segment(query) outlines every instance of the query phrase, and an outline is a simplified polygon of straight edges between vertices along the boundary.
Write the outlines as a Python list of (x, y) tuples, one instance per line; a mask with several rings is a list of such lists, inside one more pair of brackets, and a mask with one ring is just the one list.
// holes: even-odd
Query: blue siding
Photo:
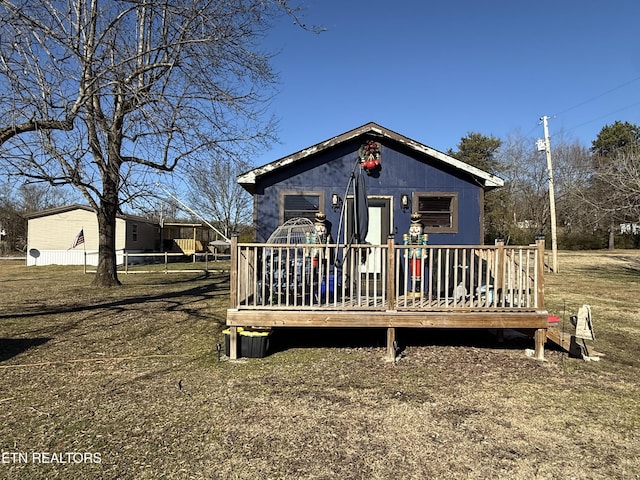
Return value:
[[(473, 181), (471, 177), (449, 167), (445, 169), (438, 161), (383, 141), (381, 145), (382, 168), (378, 175), (365, 176), (368, 196), (382, 195), (393, 197), (393, 224), (391, 228), (397, 242), (402, 242), (402, 234), (408, 231), (411, 211), (404, 212), (400, 207), (400, 198), (402, 194), (410, 195), (414, 192), (458, 192), (458, 233), (429, 233), (429, 243), (434, 245), (457, 244), (481, 244), (481, 211), (482, 187)], [(336, 193), (343, 199), (351, 172), (356, 164), (358, 148), (366, 139), (342, 143), (336, 148), (324, 151), (259, 179), (256, 188), (255, 214), (257, 231), (257, 241), (264, 242), (279, 225), (279, 198), (282, 191), (315, 191), (324, 192), (324, 208), (328, 221), (333, 225), (332, 234), (335, 238), (340, 212), (333, 212), (330, 205), (331, 194)], [(361, 167), (356, 166), (357, 174)]]

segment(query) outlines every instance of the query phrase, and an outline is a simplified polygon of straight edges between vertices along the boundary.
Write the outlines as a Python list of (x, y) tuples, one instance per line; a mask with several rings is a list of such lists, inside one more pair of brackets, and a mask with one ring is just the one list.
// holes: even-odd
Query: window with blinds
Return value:
[(416, 193), (414, 198), (417, 198), (417, 210), (421, 217), (421, 220), (426, 232), (456, 233), (458, 228), (458, 213), (457, 211), (458, 197), (457, 193)]
[(292, 218), (307, 218), (312, 221), (314, 221), (316, 213), (321, 210), (320, 199), (320, 194), (310, 193), (304, 193), (300, 194), (284, 194), (282, 203), (283, 207), (283, 223)]

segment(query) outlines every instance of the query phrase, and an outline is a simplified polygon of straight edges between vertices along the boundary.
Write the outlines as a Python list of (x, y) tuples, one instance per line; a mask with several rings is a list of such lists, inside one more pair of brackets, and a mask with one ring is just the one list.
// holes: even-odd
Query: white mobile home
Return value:
[[(98, 237), (98, 227), (97, 216), (94, 210), (87, 206), (75, 204), (67, 206), (45, 210), (28, 215), (27, 265), (84, 265), (86, 256), (86, 265), (97, 265)], [(116, 248), (119, 264), (123, 262), (123, 252), (134, 253), (149, 251), (158, 251), (160, 244), (160, 228), (158, 224), (144, 218), (130, 215), (119, 215), (116, 220)], [(83, 242), (78, 243), (78, 236), (82, 232)]]

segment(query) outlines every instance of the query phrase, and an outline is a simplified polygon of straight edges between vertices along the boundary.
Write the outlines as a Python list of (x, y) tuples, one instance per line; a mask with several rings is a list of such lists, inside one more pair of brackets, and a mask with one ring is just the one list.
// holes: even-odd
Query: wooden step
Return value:
[(547, 339), (551, 341), (563, 349), (568, 352), (570, 351), (571, 341), (571, 334), (567, 332), (561, 332), (559, 328), (550, 326), (547, 330)]

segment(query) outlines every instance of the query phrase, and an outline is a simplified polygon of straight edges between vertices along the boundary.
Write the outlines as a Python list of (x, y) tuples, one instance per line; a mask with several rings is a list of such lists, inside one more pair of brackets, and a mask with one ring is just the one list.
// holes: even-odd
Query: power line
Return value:
[(636, 102), (616, 110), (600, 116), (571, 127), (571, 128), (567, 130), (570, 131), (593, 122), (607, 117), (616, 113), (620, 112), (637, 105), (640, 105), (640, 101), (639, 101), (637, 102)]
[(525, 137), (527, 137), (536, 130), (538, 129), (541, 123), (540, 121), (536, 123), (536, 124), (530, 131), (525, 134)]
[[(602, 93), (567, 108), (553, 115), (548, 116), (548, 118), (555, 118), (600, 98), (640, 80), (640, 76), (625, 82)], [(640, 104), (640, 101), (639, 101), (616, 110), (589, 120), (568, 128), (563, 128), (567, 133), (580, 127), (627, 109)], [(525, 136), (528, 136), (536, 130), (542, 122), (538, 122)]]
[(600, 94), (590, 98), (575, 105), (565, 109), (553, 115), (555, 117), (562, 115), (567, 112), (577, 108), (591, 102), (626, 86), (640, 80), (640, 76), (639, 76), (604, 92)]

